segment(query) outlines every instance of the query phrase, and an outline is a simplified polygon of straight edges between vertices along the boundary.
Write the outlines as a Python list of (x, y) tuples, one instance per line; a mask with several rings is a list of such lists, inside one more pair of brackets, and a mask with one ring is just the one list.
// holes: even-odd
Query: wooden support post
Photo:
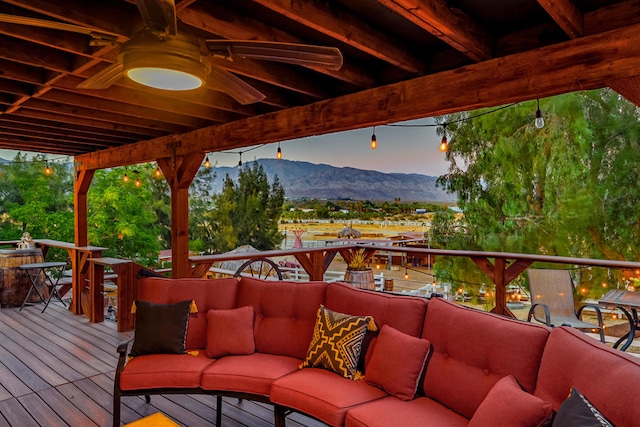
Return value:
[(188, 190), (204, 158), (204, 153), (191, 153), (186, 155), (159, 159), (157, 161), (171, 189), (171, 214), (172, 274), (172, 278), (183, 278), (191, 276), (191, 268), (189, 260), (189, 213)]
[(317, 251), (309, 254), (301, 253), (296, 253), (294, 256), (309, 276), (309, 281), (322, 281), (324, 278), (324, 274), (328, 268), (336, 254), (334, 251)]
[[(74, 186), (74, 233), (76, 246), (88, 246), (88, 237), (87, 214), (88, 209), (87, 202), (87, 194), (94, 174), (94, 170), (76, 170)], [(82, 314), (81, 295), (87, 275), (82, 273), (78, 257), (80, 253), (75, 250), (75, 256), (71, 257), (73, 277), (72, 278), (72, 300), (69, 309), (74, 314)]]
[(531, 265), (533, 261), (516, 260), (510, 264), (507, 263), (505, 258), (495, 258), (495, 264), (491, 263), (488, 258), (480, 257), (470, 257), (474, 262), (489, 278), (495, 285), (496, 293), (495, 306), (491, 312), (512, 317), (516, 317), (507, 306), (507, 297), (506, 288), (508, 284)]

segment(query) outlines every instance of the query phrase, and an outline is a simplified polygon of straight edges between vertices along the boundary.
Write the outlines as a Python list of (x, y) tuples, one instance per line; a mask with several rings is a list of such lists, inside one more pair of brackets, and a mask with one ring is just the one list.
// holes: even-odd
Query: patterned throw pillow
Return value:
[(350, 379), (355, 379), (357, 372), (357, 366), (364, 338), (367, 331), (377, 329), (371, 316), (353, 316), (328, 310), (322, 304), (319, 309), (312, 339), (305, 360), (299, 368), (310, 367), (327, 369)]
[(614, 427), (577, 389), (572, 387), (569, 397), (562, 403), (554, 420), (553, 425), (555, 427)]

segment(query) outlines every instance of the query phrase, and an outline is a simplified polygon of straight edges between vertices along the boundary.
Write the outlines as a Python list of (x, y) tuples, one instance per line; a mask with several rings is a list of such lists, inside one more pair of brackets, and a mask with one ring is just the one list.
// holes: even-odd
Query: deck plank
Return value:
[[(116, 346), (132, 334), (117, 332), (115, 323), (107, 321), (93, 325), (83, 316), (76, 316), (58, 304), (49, 306), (45, 313), (40, 313), (37, 307), (19, 311), (15, 308), (0, 308), (0, 427), (63, 426), (91, 426), (110, 427), (112, 423), (113, 384), (117, 359)], [(156, 413), (161, 412), (182, 426), (209, 427), (214, 426), (216, 413), (215, 395), (152, 395), (149, 405), (142, 396), (122, 397), (121, 422), (126, 424)], [(273, 405), (225, 397), (222, 418), (224, 427), (273, 427)], [(294, 413), (287, 421), (288, 427), (320, 427), (326, 424)]]

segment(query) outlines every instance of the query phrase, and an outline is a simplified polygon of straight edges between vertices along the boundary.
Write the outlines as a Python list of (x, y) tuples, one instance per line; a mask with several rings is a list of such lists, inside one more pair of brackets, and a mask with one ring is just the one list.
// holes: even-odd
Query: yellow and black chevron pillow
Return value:
[(305, 360), (300, 366), (300, 368), (308, 367), (323, 368), (339, 374), (349, 379), (355, 379), (357, 375), (357, 366), (364, 338), (368, 329), (373, 331), (377, 329), (371, 316), (353, 316), (328, 310), (322, 304), (319, 309), (312, 339)]

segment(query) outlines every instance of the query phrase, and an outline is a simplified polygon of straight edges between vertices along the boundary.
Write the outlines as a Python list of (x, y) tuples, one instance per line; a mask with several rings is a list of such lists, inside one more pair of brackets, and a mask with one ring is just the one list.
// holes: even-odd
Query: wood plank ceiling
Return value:
[[(315, 44), (339, 47), (344, 57), (344, 66), (337, 72), (256, 60), (231, 61), (210, 57), (211, 63), (230, 71), (267, 95), (263, 102), (242, 106), (210, 81), (205, 88), (187, 93), (153, 91), (123, 78), (108, 89), (79, 89), (76, 85), (116, 61), (118, 46), (91, 46), (89, 36), (61, 31), (0, 23), (0, 148), (75, 156), (79, 169), (93, 169), (149, 161), (192, 152), (206, 152), (241, 147), (531, 99), (585, 89), (609, 86), (640, 105), (640, 0), (183, 0), (175, 1), (180, 30), (206, 38), (244, 39)], [(6, 0), (0, 3), (0, 13), (66, 22), (117, 35), (120, 42), (126, 41), (141, 24), (134, 0)]]

